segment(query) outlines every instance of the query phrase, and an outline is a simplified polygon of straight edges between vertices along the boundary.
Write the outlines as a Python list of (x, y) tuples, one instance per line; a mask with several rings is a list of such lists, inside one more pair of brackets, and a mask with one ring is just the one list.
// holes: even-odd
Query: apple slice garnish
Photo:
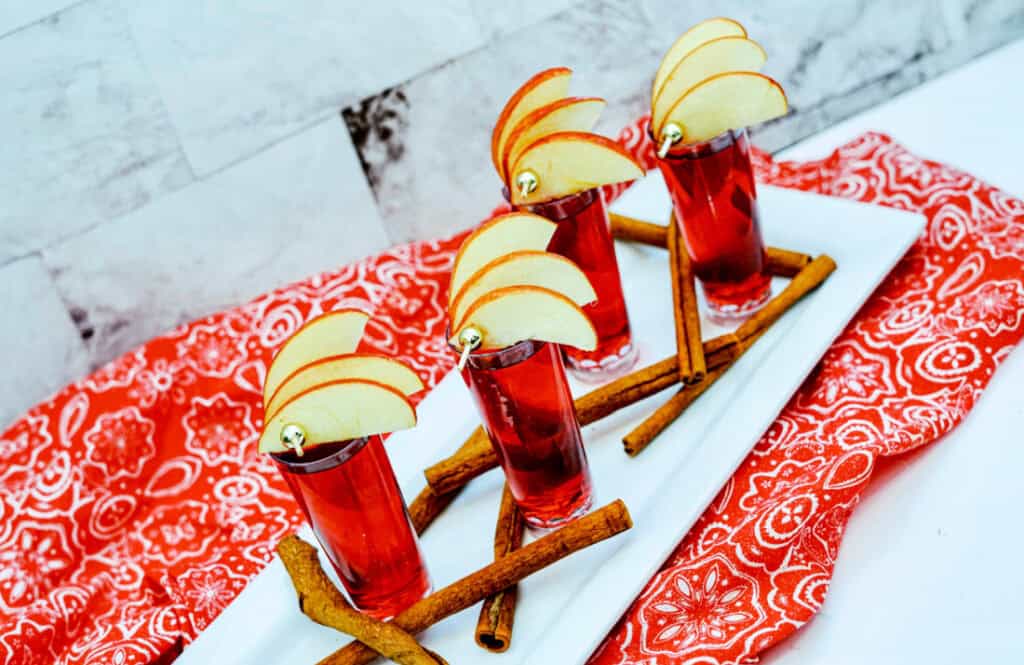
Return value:
[(403, 363), (388, 357), (374, 354), (352, 353), (321, 358), (300, 368), (284, 379), (277, 390), (270, 398), (265, 411), (267, 419), (272, 418), (282, 405), (298, 394), (316, 385), (348, 379), (356, 379), (376, 382), (391, 387), (408, 396), (424, 389), (424, 384), (417, 374)]
[(529, 213), (514, 212), (495, 217), (482, 225), (466, 238), (454, 259), (449, 288), (449, 309), (455, 297), (469, 278), (480, 269), (492, 261), (511, 252), (532, 250), (541, 251), (546, 249), (556, 229), (556, 224), (543, 217)]
[[(637, 179), (644, 175), (643, 169), (621, 145), (600, 135), (581, 132), (558, 132), (541, 138), (527, 147), (519, 157), (510, 173), (512, 180), (510, 186), (513, 205), (522, 205), (560, 198), (599, 186)], [(532, 183), (530, 187), (523, 187), (524, 182)]]
[(505, 142), (519, 120), (532, 111), (567, 96), (572, 70), (563, 66), (542, 71), (530, 78), (510, 97), (499, 116), (492, 133), (491, 148), (492, 163), (498, 174), (502, 175), (501, 160)]
[(748, 72), (729, 72), (706, 79), (689, 90), (672, 106), (666, 115), (662, 130), (672, 122), (682, 130), (682, 140), (679, 144), (705, 141), (731, 129), (737, 129), (772, 119), (784, 115), (788, 110), (787, 99), (781, 86), (771, 78), (758, 73)]
[(733, 36), (746, 37), (747, 33), (744, 27), (734, 20), (721, 17), (706, 20), (695, 25), (680, 36), (667, 51), (656, 72), (652, 86), (651, 96), (652, 100), (657, 97), (662, 85), (670, 73), (680, 61), (696, 48), (702, 44), (721, 37)]
[(455, 297), (449, 310), (450, 319), (455, 328), (461, 323), (467, 310), (481, 297), (488, 292), (511, 286), (537, 286), (562, 294), (581, 307), (596, 300), (598, 296), (585, 274), (571, 261), (559, 255), (543, 251), (520, 251), (511, 253), (496, 259), (479, 270), (468, 279)]
[(362, 337), (364, 329), (369, 317), (365, 312), (352, 309), (346, 309), (326, 313), (309, 321), (290, 337), (276, 354), (267, 371), (263, 389), (263, 400), (265, 408), (285, 378), (303, 366), (325, 356), (347, 354), (355, 351)]
[(597, 347), (597, 333), (589, 318), (577, 304), (562, 294), (538, 286), (511, 286), (490, 291), (476, 300), (465, 313), (462, 325), (454, 331), (454, 340), (458, 340), (462, 332), (468, 327), (476, 328), (482, 335), (480, 350), (493, 350), (505, 348), (526, 340), (544, 341), (591, 351)]
[(651, 129), (654, 136), (659, 136), (665, 115), (681, 96), (701, 81), (721, 73), (737, 71), (758, 72), (764, 64), (768, 55), (758, 43), (744, 37), (732, 36), (715, 39), (700, 45), (684, 57), (668, 75), (652, 103)]
[(415, 410), (407, 397), (392, 387), (370, 381), (351, 379), (315, 385), (296, 395), (282, 405), (273, 417), (267, 420), (260, 438), (258, 450), (264, 453), (286, 452), (291, 449), (281, 439), (286, 426), (293, 425), (301, 429), (304, 449), (331, 442), (337, 442), (414, 427), (416, 420)]
[(503, 168), (500, 173), (503, 180), (508, 181), (508, 170), (525, 148), (540, 138), (551, 133), (569, 131), (588, 132), (593, 128), (606, 105), (605, 100), (596, 97), (580, 98), (573, 97), (558, 100), (535, 110), (523, 117), (509, 134), (504, 144), (501, 163)]

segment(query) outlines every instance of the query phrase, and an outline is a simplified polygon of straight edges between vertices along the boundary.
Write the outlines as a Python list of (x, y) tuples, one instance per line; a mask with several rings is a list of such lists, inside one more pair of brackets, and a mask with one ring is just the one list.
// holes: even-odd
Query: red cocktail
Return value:
[(583, 307), (598, 332), (598, 348), (592, 352), (567, 347), (563, 351), (570, 367), (580, 379), (594, 381), (601, 381), (616, 377), (630, 370), (637, 360), (637, 350), (633, 343), (607, 211), (600, 189), (595, 188), (571, 196), (521, 207), (559, 224), (547, 250), (569, 258), (580, 267), (592, 284), (598, 297), (597, 301)]
[(279, 453), (272, 456), (339, 576), (354, 606), (376, 618), (390, 618), (422, 598), (430, 591), (430, 580), (400, 491), (380, 436), (375, 436), (308, 448), (301, 457), (292, 452)]
[(770, 276), (766, 269), (765, 250), (758, 218), (755, 182), (749, 154), (749, 143), (745, 129), (726, 132), (706, 142), (674, 147), (666, 157), (657, 160), (672, 199), (676, 218), (680, 225), (696, 274), (701, 281), (708, 304), (716, 316), (728, 318), (746, 315), (762, 306), (770, 296)]
[(549, 528), (563, 524), (585, 513), (590, 508), (592, 497), (590, 475), (579, 426), (558, 346), (547, 342), (525, 341), (504, 349), (471, 353), (462, 373), (482, 415), (484, 426), (495, 448), (512, 494), (527, 523), (534, 527)]

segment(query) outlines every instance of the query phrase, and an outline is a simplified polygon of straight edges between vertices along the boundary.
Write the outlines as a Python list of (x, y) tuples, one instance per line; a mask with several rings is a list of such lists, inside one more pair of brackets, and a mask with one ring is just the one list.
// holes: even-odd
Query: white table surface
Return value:
[[(841, 548), (831, 590), (817, 618), (762, 658), (769, 665), (872, 663), (1024, 663), (1024, 577), (1019, 566), (1024, 562), (1021, 507), (1024, 503), (1024, 350), (1018, 347), (1002, 365), (974, 409), (957, 429), (930, 447), (897, 460), (877, 475), (851, 520)], [(781, 153), (781, 159), (819, 158), (838, 145), (866, 130), (882, 130), (917, 154), (959, 167), (1017, 196), (1024, 196), (1024, 88), (1020, 73), (1024, 68), (1024, 41), (1017, 41), (893, 100), (850, 119)]]

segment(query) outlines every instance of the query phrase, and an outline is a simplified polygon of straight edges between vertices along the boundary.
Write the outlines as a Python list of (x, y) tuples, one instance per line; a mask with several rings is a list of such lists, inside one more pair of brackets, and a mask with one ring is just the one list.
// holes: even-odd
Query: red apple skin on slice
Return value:
[(331, 382), (310, 387), (282, 405), (275, 415), (266, 422), (259, 441), (259, 451), (263, 453), (285, 452), (290, 449), (281, 442), (281, 433), (285, 426), (292, 424), (300, 426), (305, 434), (304, 450), (327, 443), (344, 441), (367, 436), (411, 428), (416, 424), (415, 410), (407, 397), (397, 390), (386, 385), (369, 381), (351, 379)]
[(712, 40), (699, 46), (686, 55), (668, 75), (652, 104), (651, 121), (652, 135), (660, 136), (665, 115), (679, 97), (703, 80), (722, 73), (739, 71), (758, 72), (767, 60), (767, 54), (758, 43), (745, 37), (729, 36)]
[(459, 326), (466, 311), (479, 298), (494, 290), (511, 286), (536, 286), (552, 290), (565, 296), (581, 307), (596, 300), (597, 296), (589, 280), (576, 264), (563, 256), (543, 251), (519, 251), (496, 259), (473, 274), (456, 296), (449, 311), (449, 317), (455, 328)]
[(533, 143), (521, 154), (510, 174), (514, 182), (520, 174), (529, 171), (536, 176), (538, 183), (536, 189), (526, 194), (514, 187), (511, 192), (513, 205), (532, 204), (559, 198), (604, 185), (634, 180), (643, 177), (644, 171), (640, 164), (618, 143), (600, 135), (582, 132), (558, 132), (544, 137)]
[(519, 119), (535, 109), (567, 96), (572, 70), (564, 67), (557, 67), (542, 71), (532, 77), (511, 96), (499, 116), (492, 133), (491, 150), (492, 162), (497, 173), (501, 175), (501, 158), (505, 141)]
[(788, 110), (788, 104), (785, 93), (780, 84), (769, 77), (759, 73), (749, 72), (728, 72), (705, 79), (685, 93), (667, 113), (664, 123), (675, 122), (683, 131), (683, 140), (670, 150), (670, 154), (684, 144), (706, 141), (726, 131), (739, 129), (785, 115)]
[(546, 249), (557, 227), (552, 221), (538, 215), (522, 212), (514, 212), (498, 216), (486, 222), (470, 234), (463, 242), (454, 260), (449, 287), (449, 308), (457, 293), (468, 279), (481, 268), (496, 259), (511, 252), (530, 250), (542, 251)]
[(267, 419), (272, 418), (282, 405), (298, 394), (313, 386), (339, 380), (356, 379), (377, 382), (393, 388), (408, 396), (423, 390), (425, 386), (422, 381), (414, 371), (402, 362), (382, 355), (359, 353), (352, 353), (322, 358), (300, 368), (284, 379), (275, 393), (271, 396), (265, 411)]
[(277, 352), (268, 368), (263, 387), (264, 408), (285, 377), (299, 368), (324, 356), (352, 353), (356, 350), (369, 317), (365, 312), (353, 309), (343, 309), (328, 312), (310, 320), (291, 336)]
[(508, 347), (529, 339), (576, 347), (582, 350), (594, 350), (598, 342), (596, 330), (589, 318), (578, 305), (560, 293), (536, 286), (511, 286), (492, 291), (477, 299), (464, 315), (464, 324), (454, 331), (453, 340), (457, 341), (463, 329), (470, 326), (477, 328), (482, 334), (483, 339), (480, 350), (495, 350)]
[(571, 97), (556, 101), (535, 110), (523, 117), (516, 125), (505, 142), (503, 151), (501, 177), (507, 183), (509, 170), (511, 166), (526, 147), (544, 136), (552, 133), (569, 131), (590, 132), (606, 106), (605, 100), (595, 97)]
[(747, 33), (745, 28), (735, 20), (723, 17), (716, 17), (701, 22), (693, 26), (681, 35), (666, 52), (657, 70), (652, 84), (651, 99), (656, 98), (667, 76), (683, 58), (699, 46), (713, 39), (728, 36), (735, 36), (746, 37)]

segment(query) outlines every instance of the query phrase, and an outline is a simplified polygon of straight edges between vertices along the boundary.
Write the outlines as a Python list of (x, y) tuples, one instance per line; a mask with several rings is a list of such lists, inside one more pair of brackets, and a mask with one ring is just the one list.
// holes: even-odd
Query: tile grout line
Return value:
[(32, 20), (27, 23), (16, 27), (5, 33), (0, 34), (0, 40), (13, 35), (19, 32), (49, 20), (60, 14), (78, 7), (94, 0), (78, 0), (45, 15)]

